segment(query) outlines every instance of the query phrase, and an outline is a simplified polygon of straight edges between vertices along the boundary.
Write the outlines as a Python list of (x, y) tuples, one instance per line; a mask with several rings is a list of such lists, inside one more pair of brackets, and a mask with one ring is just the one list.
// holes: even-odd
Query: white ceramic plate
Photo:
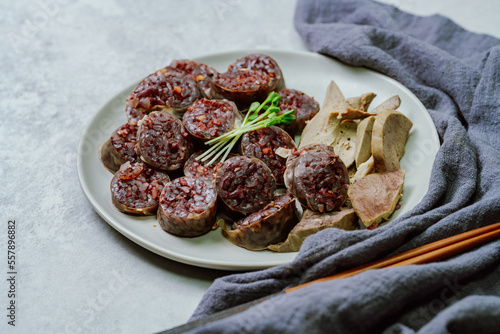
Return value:
[[(225, 239), (219, 229), (197, 238), (179, 238), (166, 233), (158, 225), (155, 217), (138, 217), (125, 215), (115, 210), (111, 202), (109, 186), (112, 176), (102, 165), (98, 156), (99, 146), (107, 139), (116, 128), (126, 122), (125, 110), (125, 99), (138, 83), (133, 83), (101, 108), (86, 127), (81, 137), (78, 149), (78, 174), (83, 191), (90, 203), (99, 215), (114, 228), (131, 240), (155, 253), (173, 260), (197, 266), (217, 269), (236, 270), (250, 270), (264, 268), (287, 263), (293, 260), (297, 253), (275, 253), (268, 251), (253, 252), (236, 246)], [(371, 106), (375, 106), (392, 96), (399, 95), (403, 103), (399, 110), (410, 118), (414, 123), (406, 148), (406, 153), (401, 162), (402, 167), (406, 172), (406, 179), (404, 187), (404, 198), (401, 203), (401, 208), (394, 213), (393, 219), (413, 208), (422, 198), (427, 191), (434, 157), (439, 147), (439, 141), (435, 127), (428, 112), (419, 100), (406, 88), (392, 79), (367, 69), (351, 67), (327, 57), (312, 53), (268, 50), (242, 50), (233, 52), (221, 53), (193, 59), (210, 65), (222, 72), (236, 59), (255, 52), (268, 54), (279, 62), (288, 87), (298, 89), (315, 98), (321, 105), (328, 84), (332, 79), (336, 82), (346, 97), (357, 96), (370, 91), (378, 94)]]

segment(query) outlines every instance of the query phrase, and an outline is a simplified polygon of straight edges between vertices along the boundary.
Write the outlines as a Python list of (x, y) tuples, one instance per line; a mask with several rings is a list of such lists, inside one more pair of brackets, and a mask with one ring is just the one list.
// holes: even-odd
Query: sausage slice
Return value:
[(173, 60), (170, 65), (166, 67), (167, 73), (172, 73), (191, 77), (197, 84), (200, 89), (203, 96), (206, 97), (211, 98), (212, 94), (211, 91), (212, 86), (211, 83), (214, 75), (218, 73), (214, 68), (208, 65), (202, 63), (189, 60), (185, 59), (179, 60)]
[(241, 151), (243, 155), (252, 156), (262, 160), (271, 170), (276, 180), (277, 184), (284, 184), (283, 174), (286, 168), (286, 159), (277, 154), (276, 152), (278, 148), (292, 149), (296, 148), (294, 141), (287, 132), (280, 128), (275, 126), (271, 126), (245, 133), (242, 137), (241, 144)]
[(304, 128), (307, 121), (311, 120), (318, 112), (320, 108), (318, 102), (313, 98), (300, 91), (293, 89), (285, 89), (278, 92), (281, 98), (278, 105), (281, 114), (290, 110), (295, 110), (294, 114), (296, 118), (289, 125), (285, 125), (285, 130), (292, 134), (300, 134)]
[(272, 91), (277, 91), (281, 90), (285, 88), (285, 81), (280, 68), (275, 60), (269, 56), (262, 54), (251, 54), (239, 59), (228, 67), (228, 71), (233, 71), (241, 69), (256, 70), (261, 71), (267, 74), (271, 78), (271, 82), (268, 93)]
[(111, 191), (112, 201), (117, 210), (124, 213), (132, 215), (155, 215), (158, 207), (158, 200), (165, 184), (170, 181), (169, 176), (165, 173), (149, 168), (143, 163), (140, 162), (131, 164), (130, 162), (127, 162), (120, 167), (119, 171), (115, 173), (110, 185)]
[(346, 200), (347, 190), (349, 183), (347, 168), (340, 158), (335, 154), (333, 148), (327, 145), (314, 145), (302, 148), (288, 157), (287, 166), (285, 173), (285, 185), (290, 192), (297, 198), (302, 205), (314, 211), (325, 212), (338, 211)]
[(249, 215), (243, 219), (234, 223), (231, 230), (226, 229), (225, 225), (223, 225), (223, 235), (233, 243), (241, 247), (251, 250), (260, 250), (264, 249), (271, 244), (281, 242), (286, 239), (287, 235), (298, 222), (295, 204), (295, 198), (288, 192), (284, 194), (276, 196), (275, 200), (262, 209)]
[[(208, 162), (212, 159), (209, 159), (206, 161), (197, 160), (196, 158), (200, 156), (205, 151), (199, 151), (194, 153), (189, 157), (184, 166), (183, 170), (185, 176), (190, 177), (194, 177), (202, 179), (209, 183), (212, 183), (212, 181), (215, 177), (215, 174), (222, 164), (223, 163), (219, 162), (208, 165)], [(230, 158), (237, 155), (231, 152), (228, 156)]]
[(115, 173), (118, 171), (121, 165), (128, 161), (132, 162), (136, 162), (138, 159), (135, 148), (137, 133), (137, 125), (125, 124), (114, 131), (110, 138), (100, 147), (99, 153), (101, 161), (110, 172)]
[(136, 150), (141, 160), (150, 166), (158, 169), (170, 171), (176, 170), (182, 167), (190, 155), (192, 151), (193, 146), (188, 133), (185, 129), (181, 121), (171, 114), (163, 111), (150, 113), (139, 122), (136, 146)]
[(219, 99), (224, 98), (235, 102), (237, 106), (240, 110), (245, 110), (255, 101), (261, 102), (265, 100), (272, 89), (270, 89), (271, 82), (271, 77), (264, 72), (242, 68), (237, 70), (229, 71), (215, 75), (213, 81), (213, 93), (214, 97)]
[(160, 198), (158, 214), (158, 221), (163, 230), (171, 234), (183, 237), (194, 237), (202, 235), (210, 231), (216, 220), (216, 202), (217, 196), (214, 188), (200, 179), (187, 177), (180, 177), (166, 184)]
[(236, 105), (232, 102), (224, 99), (222, 100), (210, 100), (203, 98), (192, 105), (183, 115), (183, 123), (187, 131), (194, 137), (202, 141), (213, 139), (226, 133), (233, 129), (235, 124), (236, 115), (238, 111)]
[(127, 105), (134, 108), (149, 110), (155, 110), (167, 108), (177, 112), (183, 112), (191, 105), (200, 98), (201, 94), (198, 86), (192, 78), (169, 73), (168, 74), (166, 69), (162, 69), (148, 76), (142, 81), (138, 85), (131, 95), (127, 99)]
[(217, 171), (215, 179), (215, 184), (217, 193), (220, 199), (226, 204), (229, 209), (246, 214), (258, 211), (264, 207), (273, 200), (276, 187), (276, 181), (271, 171), (267, 165), (257, 158), (244, 156), (238, 156), (229, 159), (224, 162)]

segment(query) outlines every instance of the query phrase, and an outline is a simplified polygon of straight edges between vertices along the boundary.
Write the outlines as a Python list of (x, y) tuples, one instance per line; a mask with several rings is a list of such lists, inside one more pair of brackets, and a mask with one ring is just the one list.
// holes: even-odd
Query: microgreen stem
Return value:
[[(260, 104), (257, 102), (252, 103), (240, 127), (232, 130), (218, 137), (205, 142), (206, 145), (214, 145), (195, 159), (204, 162), (211, 158), (207, 165), (214, 163), (222, 154), (221, 163), (225, 160), (234, 146), (242, 135), (245, 133), (276, 124), (289, 124), (295, 117), (293, 114), (295, 110), (291, 110), (279, 115), (280, 110), (277, 106), (281, 97), (275, 92), (271, 92), (265, 100)], [(266, 111), (261, 114), (258, 113), (264, 109)]]
[[(216, 152), (218, 148), (224, 144), (224, 141), (219, 141), (221, 142), (218, 142), (213, 146), (206, 151), (204, 153), (197, 157), (197, 160), (200, 160), (207, 156), (211, 153), (215, 151)], [(204, 161), (206, 160), (201, 160)]]

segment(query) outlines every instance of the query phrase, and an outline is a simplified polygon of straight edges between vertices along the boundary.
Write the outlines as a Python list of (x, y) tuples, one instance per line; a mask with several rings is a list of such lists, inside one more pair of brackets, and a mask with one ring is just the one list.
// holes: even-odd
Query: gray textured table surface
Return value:
[[(96, 214), (81, 191), (76, 170), (76, 150), (81, 132), (94, 113), (108, 100), (131, 83), (177, 58), (189, 58), (221, 51), (255, 48), (269, 48), (289, 50), (306, 50), (292, 25), (294, 1), (257, 1), (227, 0), (203, 1), (109, 1), (39, 0), (39, 1), (0, 2), (1, 72), (0, 78), (1, 124), (0, 170), (2, 214), (0, 278), (4, 283), (0, 286), (1, 332), (38, 333), (101, 333), (105, 332), (142, 333), (154, 332), (186, 322), (212, 280), (228, 272), (198, 268), (174, 262), (147, 251), (119, 234)], [(500, 7), (499, 1), (406, 1), (389, 1), (404, 10), (423, 15), (439, 13), (449, 16), (469, 30), (500, 36), (500, 26), (497, 17)], [(16, 221), (16, 327), (8, 326), (6, 309), (12, 299), (8, 297), (7, 235), (9, 219)]]

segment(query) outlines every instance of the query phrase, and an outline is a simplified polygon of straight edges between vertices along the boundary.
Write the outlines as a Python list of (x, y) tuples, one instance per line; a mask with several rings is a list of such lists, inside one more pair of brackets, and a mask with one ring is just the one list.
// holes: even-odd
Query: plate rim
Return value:
[[(222, 270), (245, 271), (263, 269), (288, 263), (294, 260), (299, 252), (293, 252), (287, 254), (293, 254), (288, 261), (279, 260), (261, 261), (248, 261), (243, 264), (228, 264), (227, 261), (219, 260), (212, 260), (195, 258), (190, 255), (186, 255), (171, 250), (166, 252), (164, 249), (160, 249), (146, 239), (134, 232), (128, 229), (110, 216), (104, 208), (100, 206), (97, 200), (89, 189), (89, 185), (85, 182), (86, 178), (83, 169), (83, 153), (86, 138), (91, 129), (90, 125), (96, 121), (111, 102), (131, 87), (138, 84), (143, 78), (126, 85), (117, 93), (113, 94), (92, 116), (86, 123), (78, 141), (77, 154), (77, 173), (80, 186), (87, 200), (95, 211), (103, 220), (126, 238), (156, 254), (174, 261), (190, 265), (207, 268)], [(359, 68), (369, 71), (373, 74), (405, 91), (419, 106), (427, 112), (422, 114), (432, 126), (432, 140), (440, 146), (440, 142), (436, 127), (427, 109), (414, 93), (401, 83), (394, 79), (372, 69), (364, 67), (358, 67), (346, 64), (330, 56), (318, 53), (306, 51), (299, 51), (276, 49), (239, 49), (212, 53), (191, 58), (195, 61), (212, 57), (226, 57), (234, 55), (256, 53), (289, 55), (296, 56), (313, 57), (319, 59), (326, 59), (351, 68)], [(421, 196), (416, 205), (418, 205), (427, 192), (427, 191)], [(429, 185), (430, 180), (427, 180), (427, 190)], [(433, 163), (435, 159), (435, 153), (432, 158)]]

